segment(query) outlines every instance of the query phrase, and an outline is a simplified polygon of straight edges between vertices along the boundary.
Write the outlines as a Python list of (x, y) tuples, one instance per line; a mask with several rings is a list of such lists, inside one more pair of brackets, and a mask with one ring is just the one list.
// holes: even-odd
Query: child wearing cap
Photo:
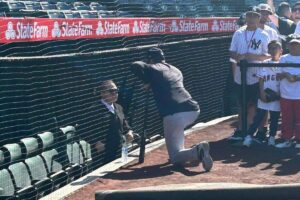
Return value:
[[(280, 75), (281, 80), (280, 83), (280, 88), (281, 98), (280, 102), (282, 114), (282, 138), (285, 141), (276, 145), (277, 148), (287, 148), (292, 146), (292, 138), (295, 137), (296, 141), (295, 148), (300, 148), (300, 67), (282, 67)], [(282, 56), (280, 63), (300, 63), (300, 39), (292, 39), (288, 45), (289, 50), (289, 54)]]
[[(277, 132), (278, 126), (278, 120), (280, 116), (280, 109), (279, 96), (279, 80), (276, 75), (281, 71), (276, 67), (263, 67), (258, 70), (257, 76), (259, 77), (260, 98), (258, 100), (257, 110), (253, 122), (247, 131), (247, 135), (243, 141), (243, 145), (248, 147), (252, 144), (253, 140), (253, 136), (259, 126), (263, 121), (266, 114), (270, 111), (270, 120), (271, 120), (269, 137), (268, 141), (268, 145), (275, 146), (275, 136)], [(263, 62), (267, 63), (278, 63), (282, 54), (282, 47), (280, 42), (274, 40), (269, 43), (268, 47), (268, 51), (272, 58)], [(268, 98), (266, 90), (272, 90), (276, 95), (274, 99)]]

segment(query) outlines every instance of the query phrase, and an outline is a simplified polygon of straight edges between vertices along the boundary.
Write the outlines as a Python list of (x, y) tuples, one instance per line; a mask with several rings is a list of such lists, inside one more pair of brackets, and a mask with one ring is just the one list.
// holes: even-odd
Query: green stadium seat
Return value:
[(78, 136), (74, 133), (76, 133), (76, 130), (74, 126), (68, 126), (60, 128), (60, 130), (66, 141), (65, 140), (66, 148), (66, 155), (68, 159), (68, 165), (66, 166), (64, 166), (64, 170), (68, 173), (69, 179), (69, 181), (73, 181), (73, 180), (78, 178), (81, 177), (84, 168), (85, 167), (80, 164), (80, 153), (79, 146), (77, 142), (78, 140)]
[(24, 1), (25, 6), (27, 10), (42, 10), (42, 8), (40, 2), (26, 1)]
[(27, 165), (31, 175), (33, 184), (36, 188), (37, 189), (38, 197), (41, 197), (50, 193), (53, 189), (53, 185), (52, 180), (48, 177), (48, 173), (45, 167), (44, 162), (41, 156), (38, 155), (27, 159), (25, 161), (26, 165)]
[(99, 11), (102, 10), (107, 10), (107, 7), (103, 5), (98, 3), (99, 2), (91, 2), (89, 6), (90, 6), (91, 10)]
[(58, 10), (73, 10), (73, 8), (74, 8), (72, 4), (70, 4), (63, 2), (57, 2), (56, 5)]
[(38, 197), (41, 197), (51, 192), (53, 187), (52, 181), (48, 176), (48, 172), (46, 168), (46, 165), (40, 155), (38, 155), (41, 151), (43, 149), (39, 148), (39, 144), (38, 139), (31, 137), (27, 138), (21, 139), (20, 145), (22, 146), (22, 154), (23, 152), (25, 158), (28, 158), (23, 162), (26, 166), (31, 179), (31, 184), (35, 187), (37, 191)]
[(66, 19), (68, 19), (81, 18), (80, 13), (75, 11), (65, 11), (64, 14)]
[(13, 178), (7, 169), (1, 169), (0, 172), (0, 189), (1, 187), (0, 199), (4, 199), (15, 196), (16, 188), (14, 185)]
[(57, 8), (55, 3), (45, 2), (47, 1), (43, 2), (40, 2), (41, 6), (43, 10), (56, 10)]
[(15, 189), (14, 194), (21, 199), (33, 199), (36, 197), (37, 193), (36, 189), (32, 184), (32, 180), (26, 166), (24, 162), (22, 162), (22, 149), (20, 145), (16, 143), (12, 144), (8, 144), (3, 146), (4, 150), (8, 151), (9, 155), (9, 161), (10, 165), (7, 169), (8, 174), (9, 173)]
[(47, 175), (46, 176), (52, 180), (53, 184), (53, 189), (57, 188), (67, 183), (67, 173), (62, 170), (62, 165), (54, 159), (57, 155), (58, 157), (58, 152), (54, 148), (54, 134), (51, 132), (45, 132), (40, 134), (39, 135), (38, 133), (37, 138), (39, 142), (39, 148), (41, 148), (43, 152), (40, 154), (40, 158), (41, 158), (44, 164), (46, 171)]
[(2, 148), (0, 151), (0, 199), (13, 198), (16, 191), (16, 187), (12, 176), (9, 171), (9, 170), (6, 169), (8, 166), (10, 160), (9, 156), (10, 158), (9, 152), (5, 149)]
[(22, 154), (23, 154), (25, 158), (32, 157), (30, 156), (35, 155), (39, 153), (42, 149), (39, 148), (38, 140), (35, 138), (32, 137), (28, 138), (24, 138), (20, 140), (20, 144), (22, 152)]
[(8, 2), (8, 6), (10, 11), (13, 12), (15, 12), (26, 9), (24, 2)]
[(37, 134), (38, 144), (39, 144), (39, 148), (43, 150), (41, 151), (44, 151), (48, 149), (53, 148), (54, 142), (54, 134), (51, 132), (44, 132), (40, 134)]
[(52, 19), (61, 18), (65, 18), (65, 16), (63, 12), (55, 11), (47, 11), (48, 17)]
[(99, 12), (93, 11), (79, 11), (81, 18), (85, 19), (92, 18), (99, 18), (98, 13)]
[(76, 2), (72, 5), (74, 5), (74, 9), (77, 10), (91, 10), (90, 6), (87, 5), (81, 2)]

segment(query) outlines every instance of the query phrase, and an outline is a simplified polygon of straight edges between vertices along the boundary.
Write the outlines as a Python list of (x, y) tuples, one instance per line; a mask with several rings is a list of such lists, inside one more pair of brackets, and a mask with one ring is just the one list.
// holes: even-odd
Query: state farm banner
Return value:
[(87, 38), (109, 38), (114, 37), (150, 35), (157, 34), (199, 34), (210, 33), (233, 32), (238, 28), (237, 23), (237, 18), (120, 18), (98, 19), (54, 19), (32, 18), (0, 18), (0, 43), (23, 42), (37, 41), (54, 40), (65, 40)]

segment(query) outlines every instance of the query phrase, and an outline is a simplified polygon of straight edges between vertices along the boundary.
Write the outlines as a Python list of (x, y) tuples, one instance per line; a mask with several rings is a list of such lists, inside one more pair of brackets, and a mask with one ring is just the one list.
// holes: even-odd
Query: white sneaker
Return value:
[(280, 143), (276, 145), (276, 148), (288, 148), (292, 146), (292, 142), (290, 140), (286, 140), (285, 142)]
[(251, 136), (249, 135), (247, 135), (244, 140), (243, 143), (244, 146), (249, 147), (251, 146), (253, 140)]
[(275, 137), (271, 136), (270, 136), (268, 140), (268, 146), (275, 146)]
[(202, 165), (205, 170), (206, 171), (210, 171), (213, 165), (213, 161), (210, 155), (209, 150), (210, 150), (209, 143), (205, 141), (202, 142), (197, 145), (197, 151), (199, 160), (202, 162)]

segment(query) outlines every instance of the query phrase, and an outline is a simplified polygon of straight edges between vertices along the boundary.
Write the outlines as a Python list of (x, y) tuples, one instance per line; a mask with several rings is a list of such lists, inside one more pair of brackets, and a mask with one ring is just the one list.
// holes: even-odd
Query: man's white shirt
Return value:
[(113, 104), (110, 104), (105, 101), (106, 100), (101, 99), (101, 101), (111, 113), (115, 114), (115, 109)]
[(270, 42), (271, 41), (276, 40), (276, 41), (280, 41), (278, 33), (271, 27), (267, 25), (264, 25), (264, 29), (262, 30), (266, 31), (269, 37)]
[[(243, 27), (242, 27), (234, 33), (231, 44), (230, 49), (231, 52), (234, 52), (238, 54), (244, 54), (249, 53), (259, 55), (266, 55), (268, 52), (268, 43), (271, 41), (267, 32), (259, 28), (258, 28), (254, 31), (250, 31), (246, 30), (246, 26), (245, 26)], [(250, 85), (254, 84), (258, 82), (258, 79), (256, 75), (257, 72), (257, 68), (251, 67), (249, 67), (247, 71), (247, 84)], [(241, 84), (241, 75), (240, 68), (241, 67), (237, 66), (234, 73), (234, 80), (237, 84)], [(252, 63), (261, 63), (261, 61), (252, 61)]]

